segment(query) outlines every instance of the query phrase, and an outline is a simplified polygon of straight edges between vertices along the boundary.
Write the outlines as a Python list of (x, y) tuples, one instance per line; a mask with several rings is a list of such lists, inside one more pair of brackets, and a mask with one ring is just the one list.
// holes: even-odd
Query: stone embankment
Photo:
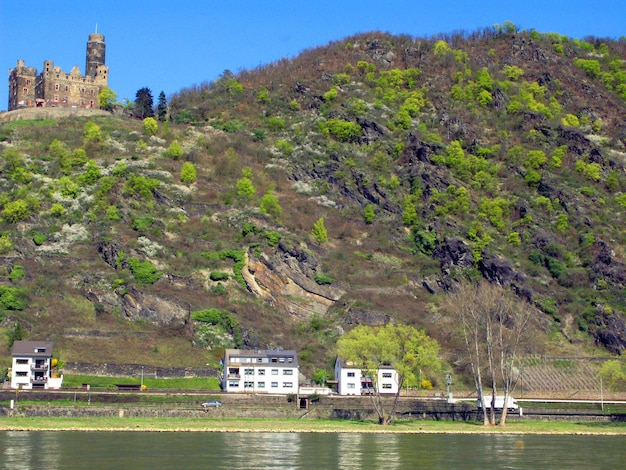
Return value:
[[(293, 396), (288, 396), (241, 394), (229, 395), (218, 392), (162, 392), (156, 393), (94, 392), (83, 390), (59, 392), (37, 391), (20, 391), (18, 395), (13, 391), (0, 391), (0, 400), (6, 403), (14, 399), (13, 408), (6, 405), (0, 406), (0, 416), (39, 417), (69, 417), (76, 418), (97, 417), (120, 418), (141, 417), (160, 418), (235, 418), (278, 419), (290, 418), (297, 419), (355, 419), (376, 420), (377, 416), (374, 410), (371, 397), (321, 397), (314, 402)], [(471, 400), (467, 402), (447, 403), (445, 399), (431, 400), (404, 398), (398, 404), (397, 418), (404, 419), (463, 421), (482, 420), (482, 414)], [(508, 420), (543, 420), (626, 421), (626, 406), (606, 405), (602, 410), (599, 405), (592, 405), (584, 409), (561, 407), (524, 406), (523, 413), (511, 410)], [(220, 399), (222, 406), (214, 408), (201, 408), (202, 401)], [(74, 405), (55, 405), (61, 398), (69, 402), (73, 397)], [(393, 399), (389, 398), (385, 400), (386, 409), (390, 411)], [(158, 396), (151, 400), (150, 395)]]
[(44, 107), (42, 108), (26, 108), (0, 113), (0, 123), (9, 122), (19, 120), (46, 119), (57, 119), (71, 117), (75, 117), (99, 115), (111, 116), (110, 112), (99, 109), (88, 108), (54, 107)]

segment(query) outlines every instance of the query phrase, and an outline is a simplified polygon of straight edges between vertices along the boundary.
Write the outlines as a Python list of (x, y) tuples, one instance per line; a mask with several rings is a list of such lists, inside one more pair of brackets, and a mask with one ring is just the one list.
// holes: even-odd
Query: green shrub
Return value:
[(170, 144), (167, 149), (167, 155), (171, 158), (175, 160), (176, 160), (180, 159), (183, 155), (183, 150), (181, 145), (177, 140), (173, 140)]
[(36, 246), (40, 246), (46, 242), (48, 238), (48, 236), (44, 233), (38, 231), (34, 231), (32, 234), (32, 239)]
[(16, 281), (24, 278), (25, 276), (25, 271), (23, 266), (21, 265), (16, 264), (12, 266), (9, 276), (10, 281)]
[(12, 201), (5, 204), (2, 212), (2, 216), (7, 222), (12, 223), (16, 223), (23, 220), (27, 219), (31, 215), (31, 211), (27, 203), (24, 199), (17, 199), (19, 200)]
[(149, 285), (154, 283), (160, 279), (162, 275), (149, 260), (142, 261), (136, 258), (129, 258), (127, 262), (132, 273), (139, 285)]
[(20, 289), (12, 287), (0, 285), (0, 310), (23, 310), (26, 306), (26, 302), (24, 296), (24, 292)]
[(276, 146), (279, 151), (286, 157), (288, 157), (292, 155), (294, 149), (292, 145), (287, 141), (283, 139), (281, 139), (276, 142)]
[(149, 136), (155, 136), (158, 130), (158, 125), (157, 121), (153, 118), (152, 117), (148, 117), (143, 120), (144, 133)]
[(331, 119), (324, 122), (320, 122), (318, 125), (318, 130), (323, 133), (334, 137), (343, 142), (352, 142), (359, 138), (362, 134), (363, 130), (359, 124), (339, 119)]
[(212, 271), (209, 277), (211, 281), (225, 281), (229, 279), (229, 277), (228, 273), (216, 271)]
[(282, 214), (282, 208), (279, 202), (278, 198), (270, 188), (264, 195), (261, 200), (260, 207), (260, 212), (263, 214), (267, 214), (271, 216), (275, 219), (279, 219)]
[(186, 183), (192, 183), (196, 181), (196, 169), (194, 164), (190, 162), (184, 162), (181, 171), (181, 177), (180, 175), (181, 182)]
[(144, 232), (148, 230), (152, 226), (154, 222), (154, 218), (150, 215), (135, 217), (132, 222), (132, 228), (137, 231)]
[(277, 117), (269, 117), (265, 120), (265, 124), (268, 129), (269, 130), (273, 132), (279, 132), (285, 129), (285, 120)]
[(366, 224), (372, 224), (374, 220), (375, 214), (374, 204), (369, 204), (365, 206), (363, 213), (364, 220)]
[(275, 231), (266, 231), (268, 232), (264, 232), (263, 236), (268, 240), (268, 245), (272, 247), (273, 247), (277, 246), (280, 241), (282, 237), (281, 234)]
[(132, 194), (136, 194), (143, 199), (151, 199), (153, 195), (153, 190), (157, 189), (160, 185), (160, 181), (153, 178), (144, 177), (144, 176), (131, 175), (131, 177), (127, 181), (125, 188), (125, 191)]
[(328, 242), (328, 235), (327, 230), (324, 223), (324, 218), (319, 218), (314, 224), (311, 233), (315, 240), (320, 244)]
[(316, 273), (314, 277), (315, 282), (320, 285), (328, 285), (332, 284), (333, 281), (332, 277), (322, 273)]
[(576, 58), (573, 63), (578, 67), (585, 71), (587, 74), (593, 78), (600, 76), (601, 72), (600, 64), (599, 64), (598, 60), (592, 59), (586, 59)]

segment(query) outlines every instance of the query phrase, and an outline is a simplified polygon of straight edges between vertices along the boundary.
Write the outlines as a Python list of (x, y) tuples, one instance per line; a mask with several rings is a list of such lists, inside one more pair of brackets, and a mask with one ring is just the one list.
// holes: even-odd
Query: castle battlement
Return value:
[(105, 64), (105, 56), (106, 48), (104, 34), (90, 34), (87, 42), (85, 75), (82, 74), (76, 64), (69, 73), (64, 71), (52, 61), (48, 60), (44, 61), (42, 72), (38, 74), (37, 68), (26, 66), (23, 60), (18, 60), (15, 68), (9, 69), (9, 100), (8, 111), (26, 107), (72, 107), (95, 108), (99, 106), (98, 98), (101, 91), (108, 86), (108, 68)]

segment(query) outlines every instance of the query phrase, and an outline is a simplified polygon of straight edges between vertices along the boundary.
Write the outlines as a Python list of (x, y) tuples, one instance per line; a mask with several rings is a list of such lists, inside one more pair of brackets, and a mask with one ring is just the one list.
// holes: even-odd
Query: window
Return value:
[(283, 388), (292, 388), (293, 386), (293, 382), (283, 382)]
[(277, 388), (278, 386), (278, 382), (271, 382), (271, 387), (273, 388)]
[(271, 362), (274, 363), (278, 362), (277, 361), (277, 358), (273, 357), (275, 358), (271, 358)]
[(16, 362), (18, 364), (28, 364), (28, 359), (17, 359)]
[(29, 79), (26, 80), (26, 85), (30, 85), (31, 84), (31, 80)]
[(26, 88), (23, 88), (23, 92), (24, 94), (28, 94), (28, 88), (24, 87)]
[(244, 375), (254, 375), (254, 369), (249, 368), (245, 368), (247, 369), (244, 369)]
[(283, 357), (279, 358), (279, 362), (282, 363), (286, 362), (285, 361), (285, 359), (286, 358)]
[(284, 369), (283, 371), (283, 375), (293, 375), (293, 370), (289, 369)]
[(382, 372), (382, 377), (385, 378), (390, 378), (392, 377), (392, 373), (388, 372), (384, 372), (383, 374)]
[(390, 389), (392, 388), (392, 384), (388, 383), (384, 383), (383, 385), (382, 383), (382, 388), (385, 389)]
[(265, 388), (265, 382), (258, 382), (257, 385), (258, 388)]
[(288, 357), (287, 360), (289, 363), (293, 363), (293, 357)]
[(27, 372), (23, 371), (17, 371), (16, 374), (17, 377), (25, 377), (29, 374)]
[(347, 386), (348, 389), (355, 389), (355, 384), (353, 383), (348, 383)]
[(56, 84), (55, 85), (55, 91), (59, 91), (60, 87), (58, 83)]
[(229, 381), (229, 387), (234, 388), (238, 388), (239, 386), (239, 382), (237, 381)]
[(244, 382), (244, 388), (253, 388), (254, 386), (254, 382), (249, 381), (245, 381), (247, 382)]
[(353, 377), (351, 378), (355, 377), (355, 372), (348, 372), (347, 375), (347, 377)]
[(278, 375), (278, 369), (272, 369), (271, 372), (272, 375)]
[(263, 376), (265, 375), (265, 369), (259, 369), (258, 371), (258, 375)]
[(68, 92), (69, 91), (69, 87), (67, 84), (65, 87), (65, 91)]

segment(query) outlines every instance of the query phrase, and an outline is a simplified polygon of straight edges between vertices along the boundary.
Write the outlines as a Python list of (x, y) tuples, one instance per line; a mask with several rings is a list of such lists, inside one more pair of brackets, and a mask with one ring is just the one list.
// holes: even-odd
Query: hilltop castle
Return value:
[(80, 73), (79, 67), (75, 65), (69, 73), (63, 72), (59, 66), (54, 67), (54, 61), (44, 61), (43, 70), (38, 76), (36, 68), (26, 66), (23, 60), (18, 60), (15, 68), (9, 69), (9, 94), (8, 107), (9, 111), (25, 107), (38, 107), (49, 106), (98, 108), (98, 97), (101, 91), (108, 86), (108, 68), (105, 64), (105, 53), (106, 49), (104, 35), (95, 33), (89, 35), (86, 52), (85, 76)]

